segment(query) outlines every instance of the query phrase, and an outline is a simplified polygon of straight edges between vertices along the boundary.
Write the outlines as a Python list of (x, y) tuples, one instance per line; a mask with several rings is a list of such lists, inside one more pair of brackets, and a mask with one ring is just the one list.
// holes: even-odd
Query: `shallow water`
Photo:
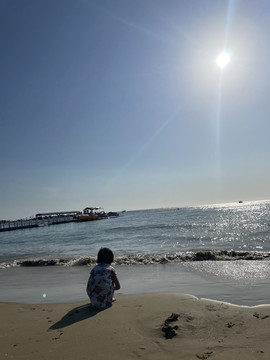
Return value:
[[(208, 262), (153, 265), (141, 265), (115, 266), (121, 283), (121, 290), (115, 294), (128, 294), (161, 292), (184, 293), (193, 295), (200, 298), (208, 298), (236, 304), (249, 306), (270, 303), (269, 287), (270, 281), (270, 262), (261, 262), (259, 268), (253, 263), (249, 261), (233, 262), (223, 262)], [(0, 277), (0, 301), (9, 302), (36, 303), (59, 302), (71, 302), (84, 300), (88, 301), (85, 289), (90, 271), (89, 267), (40, 267), (36, 268), (15, 268), (3, 270)]]

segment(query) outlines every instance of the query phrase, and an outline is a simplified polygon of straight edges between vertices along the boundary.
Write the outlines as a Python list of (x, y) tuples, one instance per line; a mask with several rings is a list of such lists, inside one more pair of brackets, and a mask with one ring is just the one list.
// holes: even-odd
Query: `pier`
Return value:
[[(22, 229), (27, 229), (36, 227), (40, 227), (52, 225), (68, 223), (73, 222), (86, 221), (92, 220), (91, 216), (94, 215), (96, 220), (118, 217), (120, 215), (116, 212), (112, 212), (106, 213), (100, 208), (94, 207), (96, 208), (85, 208), (82, 215), (81, 211), (51, 212), (49, 213), (38, 213), (33, 217), (28, 219), (10, 220), (0, 220), (0, 232), (7, 231), (17, 230)], [(83, 221), (79, 216), (84, 216)]]
[(48, 226), (51, 225), (62, 224), (71, 222), (75, 222), (76, 220), (73, 216), (80, 214), (80, 211), (67, 211), (69, 212), (64, 212), (44, 213), (36, 214), (35, 218), (28, 219), (10, 220), (4, 220), (0, 221), (0, 232), (4, 231), (8, 231), (38, 227)]

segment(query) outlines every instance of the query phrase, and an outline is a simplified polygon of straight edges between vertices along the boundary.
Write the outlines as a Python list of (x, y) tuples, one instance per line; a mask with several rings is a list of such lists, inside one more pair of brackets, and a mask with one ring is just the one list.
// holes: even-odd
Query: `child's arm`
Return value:
[(113, 271), (111, 275), (114, 283), (114, 290), (119, 290), (120, 288), (120, 284), (116, 274), (115, 274)]

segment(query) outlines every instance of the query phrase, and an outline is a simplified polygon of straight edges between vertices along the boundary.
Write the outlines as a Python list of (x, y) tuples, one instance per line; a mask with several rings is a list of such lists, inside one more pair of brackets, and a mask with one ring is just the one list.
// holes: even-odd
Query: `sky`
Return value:
[[(44, 212), (81, 210), (89, 206), (101, 206), (107, 211), (131, 210), (265, 199), (270, 199), (270, 121), (269, 117), (270, 69), (270, 2), (265, 0), (17, 0), (0, 0), (0, 219), (16, 219)], [(218, 67), (216, 59), (223, 50), (230, 56), (230, 63), (224, 68)]]

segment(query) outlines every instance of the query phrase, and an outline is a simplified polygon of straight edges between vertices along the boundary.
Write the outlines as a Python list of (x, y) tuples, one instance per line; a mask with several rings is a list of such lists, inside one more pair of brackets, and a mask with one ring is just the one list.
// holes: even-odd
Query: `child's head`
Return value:
[(97, 263), (101, 263), (110, 264), (114, 261), (114, 256), (112, 251), (108, 248), (101, 248), (98, 253), (97, 258)]

